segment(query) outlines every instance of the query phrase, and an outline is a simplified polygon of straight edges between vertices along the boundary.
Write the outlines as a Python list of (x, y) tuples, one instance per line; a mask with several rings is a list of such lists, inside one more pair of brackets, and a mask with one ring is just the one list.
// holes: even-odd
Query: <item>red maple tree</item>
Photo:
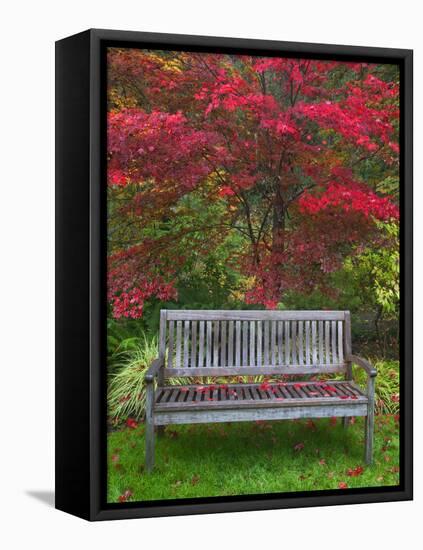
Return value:
[[(244, 244), (234, 259), (237, 268), (253, 282), (245, 293), (245, 302), (274, 308), (287, 290), (309, 292), (316, 288), (327, 290), (327, 274), (339, 270), (346, 255), (379, 238), (375, 221), (398, 219), (398, 207), (391, 197), (379, 194), (363, 175), (363, 166), (371, 159), (380, 163), (385, 172), (396, 175), (398, 168), (398, 80), (377, 65), (331, 61), (179, 52), (155, 52), (131, 49), (110, 49), (108, 59), (108, 185), (115, 194), (124, 189), (131, 191), (112, 212), (121, 222), (143, 228), (155, 226), (175, 217), (175, 205), (190, 194), (199, 193), (205, 201), (223, 201), (224, 213), (212, 227), (208, 218), (195, 231), (214, 232), (209, 246), (222, 240), (231, 231), (239, 232)], [(163, 300), (176, 299), (175, 283), (178, 271), (184, 263), (184, 255), (176, 253), (178, 240), (186, 236), (187, 228), (172, 233), (144, 231), (140, 239), (109, 249), (109, 297), (115, 317), (141, 317), (145, 300), (153, 297)]]

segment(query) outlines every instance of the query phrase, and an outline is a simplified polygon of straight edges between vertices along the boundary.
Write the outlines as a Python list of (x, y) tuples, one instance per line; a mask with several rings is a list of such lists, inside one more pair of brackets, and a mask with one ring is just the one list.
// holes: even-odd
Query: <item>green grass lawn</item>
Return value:
[(164, 437), (156, 438), (156, 464), (154, 472), (148, 476), (144, 470), (144, 425), (109, 433), (108, 446), (108, 502), (143, 501), (168, 499), (302, 491), (329, 489), (366, 487), (397, 485), (399, 481), (399, 434), (397, 418), (390, 416), (376, 416), (375, 429), (375, 458), (373, 466), (366, 466), (363, 460), (364, 444), (363, 418), (358, 418), (344, 431), (341, 419), (331, 419), (194, 425), (184, 426), (167, 426)]

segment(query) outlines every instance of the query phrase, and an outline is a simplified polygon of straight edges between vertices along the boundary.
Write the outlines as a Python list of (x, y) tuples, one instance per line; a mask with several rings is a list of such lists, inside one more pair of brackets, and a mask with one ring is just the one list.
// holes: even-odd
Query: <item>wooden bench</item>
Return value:
[[(166, 424), (180, 424), (290, 419), (299, 418), (342, 417), (345, 428), (351, 416), (365, 416), (365, 462), (372, 463), (374, 419), (374, 389), (376, 370), (365, 360), (352, 354), (350, 315), (349, 311), (256, 311), (162, 310), (160, 319), (159, 356), (148, 370), (145, 378), (147, 385), (146, 408), (146, 471), (151, 471), (154, 465), (155, 426), (161, 432)], [(166, 385), (166, 379), (180, 377), (202, 382), (202, 377), (216, 377), (253, 376), (262, 375), (278, 380), (283, 376), (285, 381), (257, 384), (250, 383), (220, 384), (191, 383), (183, 386)], [(367, 372), (367, 387), (365, 392), (353, 381), (352, 367), (354, 363)], [(328, 382), (320, 379), (323, 374), (345, 372), (345, 380)], [(309, 376), (306, 382), (292, 381), (286, 375)]]

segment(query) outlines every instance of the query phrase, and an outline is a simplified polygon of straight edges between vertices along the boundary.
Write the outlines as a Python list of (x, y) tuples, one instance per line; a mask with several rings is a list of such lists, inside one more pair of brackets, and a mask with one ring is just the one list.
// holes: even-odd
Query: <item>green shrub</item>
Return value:
[[(375, 412), (378, 414), (399, 414), (399, 361), (381, 361), (375, 360), (371, 362), (376, 368), (378, 372), (376, 379), (375, 390)], [(366, 385), (366, 374), (363, 369), (355, 367), (354, 378), (360, 385)]]

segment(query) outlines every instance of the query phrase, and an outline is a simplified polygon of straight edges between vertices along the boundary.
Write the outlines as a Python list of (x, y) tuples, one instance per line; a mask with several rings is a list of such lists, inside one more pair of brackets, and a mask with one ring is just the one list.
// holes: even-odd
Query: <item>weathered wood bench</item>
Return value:
[[(349, 311), (250, 311), (162, 310), (160, 320), (159, 357), (152, 364), (145, 377), (147, 385), (146, 412), (146, 471), (151, 471), (154, 465), (155, 426), (161, 431), (167, 424), (179, 424), (331, 417), (342, 417), (345, 428), (351, 416), (365, 416), (365, 462), (372, 463), (374, 419), (374, 389), (376, 370), (365, 360), (352, 354), (350, 316)], [(182, 386), (165, 384), (168, 378), (228, 377), (265, 375), (272, 378), (289, 375), (303, 376), (310, 375), (306, 382), (284, 381), (268, 383), (206, 384), (194, 383)], [(362, 367), (367, 372), (367, 387), (365, 392), (353, 381), (352, 364)], [(345, 372), (345, 380), (328, 382), (320, 379), (323, 374)]]

